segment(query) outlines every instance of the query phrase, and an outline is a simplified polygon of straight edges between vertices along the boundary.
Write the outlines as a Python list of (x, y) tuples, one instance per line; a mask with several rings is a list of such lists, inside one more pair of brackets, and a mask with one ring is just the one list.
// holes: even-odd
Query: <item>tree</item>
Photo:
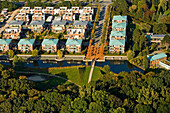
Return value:
[(133, 47), (133, 51), (140, 51), (139, 46), (138, 42), (137, 44), (136, 42)]
[(1, 72), (4, 68), (4, 65), (0, 64), (0, 70)]
[(32, 56), (34, 57), (38, 56), (38, 52), (40, 52), (36, 49), (35, 48), (32, 52)]
[(167, 1), (165, 0), (160, 0), (160, 2), (158, 6), (158, 10), (159, 12), (162, 7), (163, 11), (166, 11), (167, 7)]
[(152, 4), (152, 8), (151, 6), (150, 11), (154, 11), (155, 13), (156, 10), (155, 5)]
[(105, 65), (103, 68), (107, 74), (108, 73), (110, 72), (110, 68), (109, 65)]
[(157, 24), (153, 26), (153, 33), (160, 34), (166, 34), (167, 32), (167, 26), (163, 23), (159, 23), (161, 24)]
[(102, 43), (100, 46), (99, 52), (98, 55), (99, 53), (99, 58), (102, 58), (103, 60), (104, 56), (104, 48)]
[(143, 32), (140, 36), (139, 48), (140, 50), (141, 51), (146, 48), (146, 38), (144, 33)]
[(143, 65), (146, 70), (148, 67), (148, 59), (146, 55), (145, 54), (143, 61)]
[(63, 53), (60, 49), (59, 51), (58, 49), (57, 54), (59, 58), (59, 59), (63, 57)]
[(140, 26), (140, 30), (141, 30), (148, 33), (150, 31), (151, 27), (149, 24), (145, 23), (141, 23)]
[(142, 8), (140, 8), (137, 12), (137, 17), (142, 19), (144, 15), (144, 12)]
[(129, 61), (130, 59), (134, 58), (135, 54), (135, 52), (131, 50), (130, 49), (127, 53), (127, 57)]
[(140, 40), (140, 38), (139, 38), (141, 34), (141, 31), (139, 29), (135, 29), (133, 33), (133, 41), (134, 43), (138, 43)]
[(134, 112), (137, 113), (152, 113), (153, 111), (153, 109), (148, 105), (137, 104), (135, 107)]
[(91, 46), (92, 40), (90, 40), (88, 48), (86, 57), (87, 59), (91, 59), (92, 53), (92, 47)]
[(161, 39), (161, 43), (164, 44), (165, 44), (166, 48), (166, 50), (168, 50), (170, 43), (170, 36), (169, 35), (165, 35), (163, 39), (162, 41)]
[(3, 70), (1, 74), (1, 77), (2, 75), (4, 79), (5, 77), (5, 79), (9, 77), (10, 77), (10, 72), (7, 70)]
[(20, 57), (19, 58), (16, 54), (13, 59), (13, 62), (12, 63), (14, 67), (16, 63), (21, 63), (25, 61)]
[(9, 50), (8, 52), (8, 56), (11, 58), (13, 58), (14, 54), (13, 50)]

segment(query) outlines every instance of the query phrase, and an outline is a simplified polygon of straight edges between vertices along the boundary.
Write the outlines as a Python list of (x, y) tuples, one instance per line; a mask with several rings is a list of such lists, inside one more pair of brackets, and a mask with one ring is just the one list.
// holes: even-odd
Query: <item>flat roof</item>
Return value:
[(73, 25), (87, 25), (88, 23), (88, 21), (74, 21)]
[(8, 24), (11, 25), (23, 25), (24, 21), (22, 20), (13, 20)]
[(30, 25), (44, 25), (45, 21), (31, 21)]
[(67, 21), (61, 20), (53, 20), (52, 25), (66, 25), (67, 23)]

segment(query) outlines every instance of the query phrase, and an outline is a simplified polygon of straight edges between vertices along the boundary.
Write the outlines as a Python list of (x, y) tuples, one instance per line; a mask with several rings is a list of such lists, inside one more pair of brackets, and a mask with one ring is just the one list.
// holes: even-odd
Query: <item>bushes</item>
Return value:
[(98, 8), (95, 18), (95, 22), (98, 22), (99, 21), (100, 9), (100, 5), (99, 3)]
[(107, 8), (107, 11), (106, 12), (104, 26), (103, 27), (102, 38), (101, 42), (104, 43), (105, 41), (105, 39), (107, 35), (107, 31), (108, 23), (110, 19), (110, 7), (111, 9), (110, 4)]

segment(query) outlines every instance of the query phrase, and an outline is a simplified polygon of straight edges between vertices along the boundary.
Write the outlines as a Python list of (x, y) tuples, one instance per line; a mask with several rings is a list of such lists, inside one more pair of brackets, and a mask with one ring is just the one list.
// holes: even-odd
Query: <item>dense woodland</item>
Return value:
[(129, 72), (131, 73), (126, 72), (122, 72), (117, 75), (113, 75), (109, 68), (104, 68), (103, 77), (99, 80), (95, 82), (92, 82), (83, 87), (79, 88), (71, 84), (63, 85), (59, 85), (45, 91), (36, 88), (34, 82), (29, 82), (25, 76), (18, 76), (13, 69), (8, 68), (1, 65), (0, 68), (1, 73), (0, 80), (0, 113), (7, 113), (14, 112), (19, 113), (28, 112), (59, 112), (64, 113), (73, 112), (80, 113), (84, 112), (91, 113), (98, 113), (96, 112), (104, 113), (111, 112), (117, 113), (134, 112), (141, 113), (139, 112), (146, 113), (150, 113), (154, 112), (161, 113), (168, 113), (170, 108), (170, 73), (167, 71), (157, 72), (159, 73), (150, 72), (143, 74), (139, 72), (135, 71)]

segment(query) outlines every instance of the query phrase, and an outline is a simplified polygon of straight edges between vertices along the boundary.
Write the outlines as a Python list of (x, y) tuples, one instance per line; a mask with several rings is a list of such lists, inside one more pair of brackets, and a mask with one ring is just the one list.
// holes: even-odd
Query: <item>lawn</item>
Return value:
[(96, 81), (102, 77), (104, 75), (102, 75), (100, 67), (95, 66), (93, 72), (92, 81)]
[(83, 86), (83, 85), (87, 84), (90, 71), (91, 67), (92, 66), (87, 66), (89, 67), (81, 68), (81, 69), (77, 67), (62, 68), (49, 69), (49, 73), (54, 74), (52, 75), (57, 75), (68, 79), (78, 84), (79, 85)]

